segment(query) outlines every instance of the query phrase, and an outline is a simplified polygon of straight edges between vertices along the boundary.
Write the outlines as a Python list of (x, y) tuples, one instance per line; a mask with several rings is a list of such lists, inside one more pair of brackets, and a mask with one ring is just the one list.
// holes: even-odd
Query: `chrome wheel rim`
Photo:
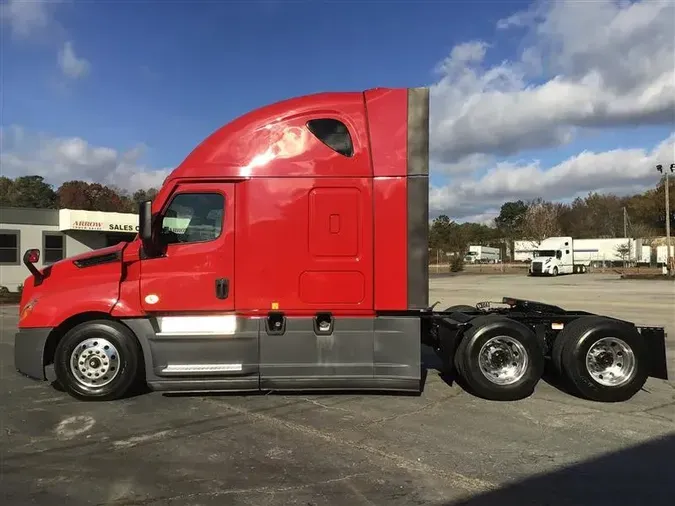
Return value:
[(118, 375), (120, 362), (118, 350), (111, 342), (103, 338), (89, 338), (80, 343), (72, 352), (70, 360), (70, 368), (71, 372), (79, 383), (88, 388), (99, 388), (108, 384)]
[(607, 337), (599, 340), (593, 344), (586, 354), (586, 367), (593, 380), (604, 386), (613, 387), (622, 386), (631, 380), (635, 373), (636, 367), (636, 361), (634, 352), (626, 342), (618, 338), (612, 337)]
[(517, 382), (524, 376), (528, 366), (529, 360), (527, 353), (524, 347), (520, 342), (513, 338), (508, 336), (497, 336), (488, 340), (481, 348), (479, 354), (479, 366), (482, 373), (488, 380), (497, 385), (509, 385)]

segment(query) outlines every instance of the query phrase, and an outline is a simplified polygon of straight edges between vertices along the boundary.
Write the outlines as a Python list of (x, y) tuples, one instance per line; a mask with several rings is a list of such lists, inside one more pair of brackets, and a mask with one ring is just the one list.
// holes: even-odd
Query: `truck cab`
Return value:
[(573, 238), (569, 237), (551, 237), (545, 239), (541, 242), (533, 253), (533, 257), (529, 269), (529, 274), (534, 275), (547, 275), (556, 276), (560, 274), (568, 274), (574, 272)]
[(358, 92), (321, 93), (292, 98), (251, 111), (218, 129), (195, 148), (167, 178), (153, 201), (144, 202), (139, 209), (140, 231), (136, 240), (65, 259), (39, 272), (33, 265), (38, 250), (27, 251), (24, 261), (32, 273), (24, 283), (15, 353), (16, 368), (29, 376), (44, 379), (50, 370), (75, 395), (101, 398), (116, 395), (127, 387), (124, 370), (141, 367), (148, 384), (155, 390), (241, 390), (342, 387), (419, 390), (420, 319), (388, 316), (386, 312), (422, 309), (428, 306), (428, 88), (380, 88)]

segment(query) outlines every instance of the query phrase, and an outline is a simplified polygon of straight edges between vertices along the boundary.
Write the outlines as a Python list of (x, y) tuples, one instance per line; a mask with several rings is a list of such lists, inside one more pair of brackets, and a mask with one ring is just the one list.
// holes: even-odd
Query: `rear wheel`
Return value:
[(647, 350), (641, 337), (633, 325), (603, 317), (587, 316), (573, 321), (562, 330), (557, 338), (552, 351), (552, 358), (558, 373), (562, 375), (566, 382), (582, 396), (590, 400), (602, 402), (621, 402), (632, 398), (644, 385), (648, 377), (648, 369)]
[(491, 400), (508, 401), (522, 399), (532, 394), (544, 371), (545, 361), (543, 350), (534, 333), (526, 326), (508, 318), (492, 315), (478, 316), (471, 321), (471, 327), (464, 335), (455, 354), (455, 366), (460, 377), (469, 391), (477, 396)]
[(123, 397), (137, 380), (142, 366), (142, 352), (137, 340), (128, 328), (118, 322), (103, 320), (96, 320), (83, 323), (74, 327), (65, 334), (58, 344), (55, 355), (55, 372), (59, 383), (72, 396), (82, 400), (111, 400)]

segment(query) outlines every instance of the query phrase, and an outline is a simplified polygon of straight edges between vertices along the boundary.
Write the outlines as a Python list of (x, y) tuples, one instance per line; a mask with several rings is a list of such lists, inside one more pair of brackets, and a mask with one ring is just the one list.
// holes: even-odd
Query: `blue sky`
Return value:
[[(486, 89), (468, 90), (448, 106), (440, 100), (462, 86), (457, 76), (445, 80), (435, 69), (456, 47), (483, 40), (488, 46), (478, 61), (477, 81), (489, 80), (489, 71), (505, 63), (520, 76), (524, 49), (531, 47), (550, 49), (542, 41), (542, 26), (556, 25), (550, 40), (571, 48), (574, 23), (545, 23), (532, 27), (498, 28), (498, 22), (517, 16), (520, 23), (537, 3), (504, 1), (430, 2), (337, 1), (211, 2), (67, 1), (30, 7), (10, 4), (19, 0), (3, 0), (2, 62), (3, 68), (2, 127), (19, 126), (23, 136), (42, 136), (40, 142), (20, 149), (5, 139), (3, 153), (17, 153), (12, 160), (4, 159), (3, 172), (31, 166), (29, 149), (44, 150), (46, 139), (81, 139), (84, 159), (94, 163), (95, 148), (109, 148), (116, 152), (113, 172), (123, 164), (123, 154), (141, 144), (145, 146), (142, 156), (133, 160), (139, 171), (162, 170), (176, 166), (199, 141), (228, 120), (257, 106), (286, 97), (324, 90), (358, 90), (378, 86), (436, 85), (431, 105), (441, 104), (435, 116), (448, 122), (432, 138), (451, 143), (459, 137), (456, 120), (469, 118), (462, 104)], [(486, 115), (477, 110), (473, 127), (477, 146), (435, 157), (431, 181), (439, 191), (449, 192), (461, 182), (464, 193), (447, 194), (448, 211), (457, 215), (492, 212), (502, 196), (483, 209), (471, 202), (452, 204), (453, 200), (475, 198), (475, 185), (499, 163), (508, 162), (520, 170), (536, 160), (541, 171), (553, 168), (586, 150), (603, 151), (637, 148), (648, 154), (673, 131), (673, 122), (641, 117), (632, 108), (629, 119), (603, 121), (601, 127), (590, 130), (576, 117), (569, 121), (564, 113), (548, 124), (545, 111), (526, 116), (543, 121), (513, 140), (507, 136), (501, 145), (514, 146), (509, 154), (493, 147), (480, 131)], [(554, 72), (529, 72), (523, 83), (499, 90), (530, 104), (528, 87), (544, 86), (551, 78), (569, 73), (569, 81), (577, 84), (601, 54), (587, 54), (588, 70), (575, 63), (580, 50), (575, 46), (574, 51), (540, 54), (540, 62), (562, 61)], [(67, 75), (59, 65), (57, 54), (69, 43), (77, 59), (86, 60), (86, 73)], [(502, 136), (497, 119), (513, 131), (508, 108), (486, 109), (491, 137)], [(465, 164), (472, 154), (486, 158), (470, 170), (455, 170), (449, 177), (442, 167), (444, 163)], [(637, 83), (611, 95), (627, 101), (634, 100)], [(562, 142), (557, 134), (534, 141), (546, 128), (571, 134)], [(63, 177), (77, 174), (77, 162), (64, 160)], [(549, 21), (578, 14), (549, 11), (539, 14)], [(82, 175), (95, 177), (98, 167), (83, 167)], [(622, 14), (618, 11), (597, 13), (590, 8), (589, 16)], [(44, 154), (34, 158), (34, 167), (42, 166)], [(490, 96), (478, 104), (485, 108)], [(461, 138), (471, 132), (462, 128)]]
[(141, 141), (151, 146), (147, 162), (158, 167), (176, 165), (201, 138), (232, 118), (262, 104), (295, 95), (325, 90), (362, 89), (377, 86), (424, 86), (434, 81), (433, 68), (455, 44), (484, 34), (516, 7), (511, 2), (493, 3), (435, 2), (431, 3), (287, 1), (269, 2), (73, 2), (54, 9), (54, 16), (65, 28), (78, 56), (93, 62), (89, 76), (63, 89), (48, 85), (58, 78), (59, 70), (52, 50), (7, 37), (4, 54), (5, 96), (3, 124), (13, 123), (62, 135), (87, 135), (88, 142), (125, 148)]

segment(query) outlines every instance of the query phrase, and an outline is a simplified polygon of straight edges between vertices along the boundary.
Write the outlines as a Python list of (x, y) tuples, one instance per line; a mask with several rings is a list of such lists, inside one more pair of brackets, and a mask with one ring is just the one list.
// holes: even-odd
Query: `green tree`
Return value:
[(449, 247), (449, 242), (451, 222), (447, 215), (441, 215), (434, 219), (431, 225), (429, 233), (429, 242), (431, 248), (440, 250), (447, 251)]
[(9, 178), (4, 176), (0, 176), (0, 206), (11, 206), (11, 202), (14, 185), (14, 181)]
[(499, 231), (506, 237), (512, 238), (520, 234), (525, 215), (528, 209), (528, 205), (521, 200), (504, 203), (500, 209), (500, 213), (495, 220), (495, 224)]
[(43, 176), (33, 175), (31, 176), (21, 176), (13, 180), (4, 177), (0, 179), (0, 199), (3, 205), (11, 207), (42, 208), (56, 208), (57, 204), (57, 196), (51, 185), (45, 182)]
[(522, 234), (524, 219), (528, 209), (527, 204), (521, 200), (505, 202), (500, 209), (500, 214), (495, 218), (494, 223), (497, 229), (498, 234), (503, 240), (506, 249), (512, 252), (514, 251), (514, 241), (519, 238)]

